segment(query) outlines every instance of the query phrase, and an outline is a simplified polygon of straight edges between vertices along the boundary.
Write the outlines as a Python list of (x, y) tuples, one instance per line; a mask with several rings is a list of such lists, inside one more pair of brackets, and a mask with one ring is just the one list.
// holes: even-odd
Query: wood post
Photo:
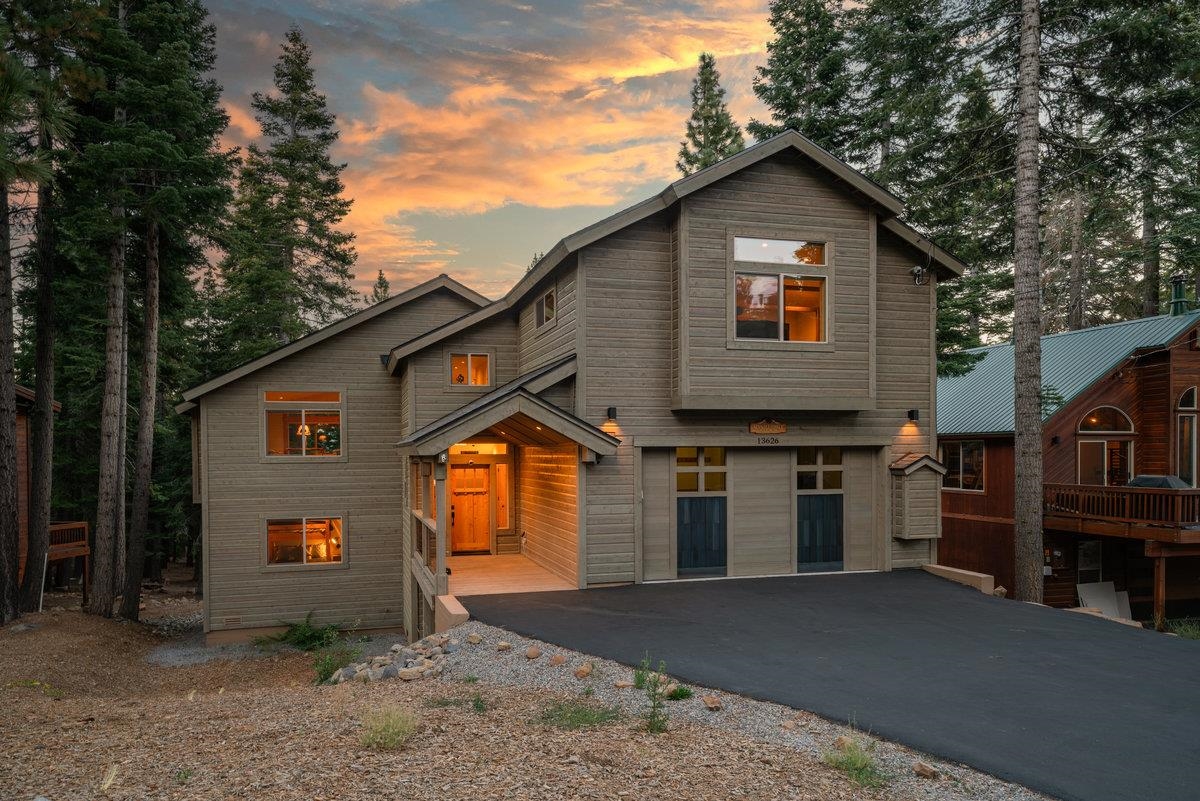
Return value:
[(437, 514), (436, 523), (436, 555), (434, 575), (436, 592), (439, 596), (448, 594), (448, 576), (446, 572), (446, 563), (450, 510), (448, 499), (447, 482), (447, 464), (440, 461), (434, 465), (434, 472)]
[(1165, 631), (1166, 573), (1167, 557), (1160, 555), (1154, 558), (1153, 613), (1155, 628), (1160, 631)]

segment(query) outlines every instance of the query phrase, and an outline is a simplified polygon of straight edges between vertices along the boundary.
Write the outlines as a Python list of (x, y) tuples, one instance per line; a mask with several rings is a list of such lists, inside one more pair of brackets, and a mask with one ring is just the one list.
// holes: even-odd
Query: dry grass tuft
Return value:
[(387, 706), (369, 714), (363, 719), (364, 730), (361, 740), (362, 746), (376, 750), (398, 750), (417, 732), (417, 721), (415, 716), (406, 709), (398, 706)]

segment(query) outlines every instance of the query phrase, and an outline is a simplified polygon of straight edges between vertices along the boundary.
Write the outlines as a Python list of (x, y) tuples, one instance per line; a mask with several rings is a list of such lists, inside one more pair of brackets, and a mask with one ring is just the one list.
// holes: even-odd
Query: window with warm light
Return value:
[(676, 451), (676, 492), (683, 494), (724, 494), (727, 489), (727, 479), (726, 452), (724, 447), (678, 447)]
[(1101, 406), (1093, 409), (1084, 416), (1079, 425), (1079, 432), (1084, 433), (1132, 433), (1134, 429), (1131, 419), (1122, 411), (1112, 406)]
[(490, 358), (488, 354), (478, 353), (451, 353), (450, 358), (450, 381), (453, 386), (490, 386)]
[(341, 456), (343, 451), (342, 397), (339, 391), (269, 391), (263, 393), (265, 412), (265, 454), (269, 457), (305, 457), (324, 458)]
[(338, 564), (342, 562), (345, 548), (344, 527), (342, 517), (300, 517), (296, 518), (274, 519), (266, 521), (267, 541), (267, 563), (271, 565), (301, 565)]
[[(820, 274), (827, 267), (825, 243), (803, 241), (734, 237), (734, 260), (737, 266), (734, 276), (734, 334), (737, 339), (788, 342), (823, 342), (827, 340), (827, 276)], [(790, 265), (817, 269), (812, 273), (771, 269), (769, 265)]]
[(797, 449), (797, 491), (801, 493), (810, 492), (841, 492), (843, 488), (843, 458), (842, 449), (836, 446), (824, 447), (805, 446)]

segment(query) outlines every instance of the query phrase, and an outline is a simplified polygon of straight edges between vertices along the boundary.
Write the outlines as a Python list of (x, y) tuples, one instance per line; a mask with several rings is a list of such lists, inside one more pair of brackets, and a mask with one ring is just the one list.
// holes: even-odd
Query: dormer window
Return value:
[(450, 353), (450, 383), (455, 386), (490, 386), (490, 358), (488, 353)]
[[(734, 281), (734, 335), (736, 339), (784, 342), (827, 342), (827, 306), (826, 243), (812, 241), (734, 237), (733, 250), (735, 264)], [(790, 265), (786, 269), (774, 265)]]
[(553, 288), (544, 293), (536, 302), (535, 307), (535, 318), (536, 328), (540, 329), (554, 323), (556, 315), (556, 294)]

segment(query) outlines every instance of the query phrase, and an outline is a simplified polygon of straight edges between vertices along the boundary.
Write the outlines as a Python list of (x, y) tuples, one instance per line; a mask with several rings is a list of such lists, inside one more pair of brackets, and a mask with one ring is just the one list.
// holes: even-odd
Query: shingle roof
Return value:
[[(1062, 396), (1063, 406), (1139, 350), (1167, 345), (1200, 320), (1200, 311), (1178, 316), (1158, 316), (1057, 334), (1042, 337), (1042, 384)], [(937, 382), (937, 434), (1011, 433), (1014, 427), (1013, 347), (1012, 342), (968, 351), (985, 355), (966, 375), (939, 378)]]

